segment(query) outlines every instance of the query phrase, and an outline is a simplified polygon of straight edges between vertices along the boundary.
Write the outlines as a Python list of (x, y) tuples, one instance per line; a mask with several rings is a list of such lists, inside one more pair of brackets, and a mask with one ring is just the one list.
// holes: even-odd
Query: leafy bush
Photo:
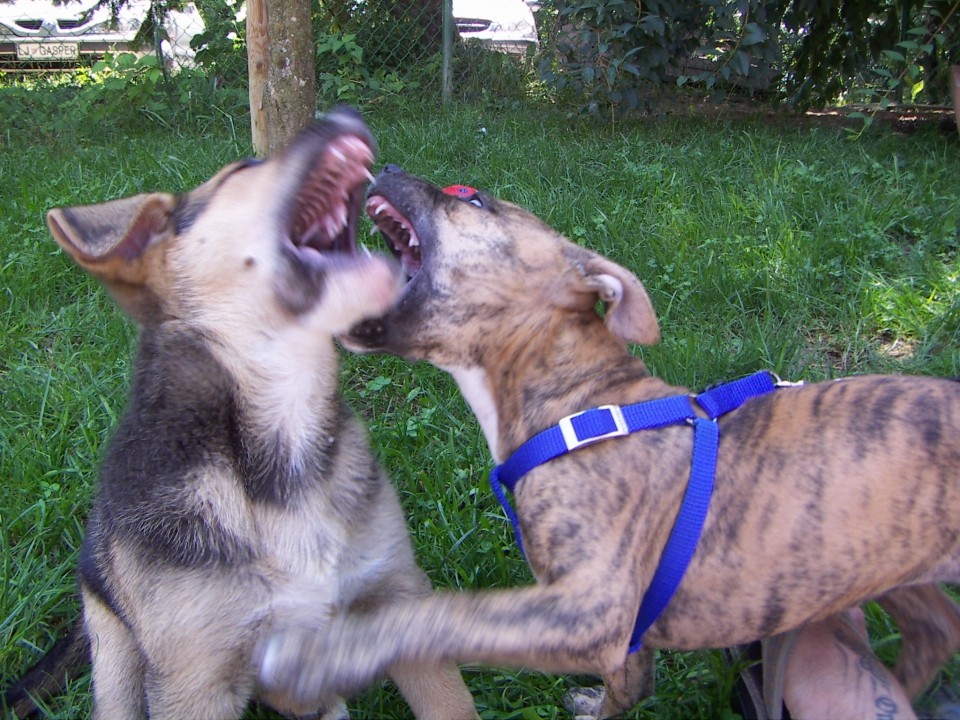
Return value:
[(541, 30), (552, 21), (549, 44), (541, 62), (541, 76), (558, 91), (570, 93), (592, 112), (602, 108), (641, 108), (667, 83), (697, 82), (710, 89), (736, 87), (762, 91), (801, 107), (820, 106), (845, 98), (943, 102), (949, 98), (949, 64), (960, 62), (960, 14), (956, 0), (852, 0), (842, 3), (825, 3), (814, 0), (651, 0), (642, 4), (625, 0), (554, 0), (546, 13), (541, 12)]
[(364, 48), (358, 44), (356, 34), (339, 35), (323, 32), (316, 40), (318, 88), (323, 104), (342, 103), (355, 104), (363, 98), (377, 97), (396, 94), (417, 88), (419, 84), (414, 78), (403, 79), (397, 71), (382, 67), (377, 67), (371, 70), (364, 61)]
[[(700, 80), (712, 87), (720, 80), (728, 83), (754, 76), (780, 60), (776, 37), (757, 2), (654, 0), (642, 4), (625, 0), (556, 0), (552, 5), (555, 10), (552, 47), (541, 62), (541, 75), (552, 86), (580, 97), (592, 112), (604, 107), (636, 109), (649, 102), (657, 87), (675, 81), (681, 84), (691, 79)], [(691, 65), (692, 58), (704, 61), (697, 65)]]
[(67, 73), (0, 82), (0, 122), (6, 128), (31, 135), (41, 142), (46, 138), (63, 135), (74, 136), (79, 132), (108, 136), (114, 132), (126, 133), (152, 126), (201, 128), (214, 121), (248, 115), (246, 88), (221, 88), (200, 70), (184, 70), (172, 76), (165, 76), (156, 57), (123, 53), (107, 57), (90, 67)]
[(196, 51), (196, 61), (210, 77), (216, 78), (219, 84), (246, 87), (248, 74), (246, 39), (246, 24), (242, 17), (244, 0), (238, 0), (235, 4), (222, 0), (196, 0), (197, 7), (204, 21), (205, 30), (192, 38), (190, 46)]
[(942, 102), (949, 100), (949, 64), (960, 62), (960, 16), (956, 0), (855, 0), (843, 3), (792, 2), (783, 16), (783, 28), (797, 37), (795, 52), (788, 65), (787, 91), (796, 104), (821, 106), (846, 97), (851, 99)]

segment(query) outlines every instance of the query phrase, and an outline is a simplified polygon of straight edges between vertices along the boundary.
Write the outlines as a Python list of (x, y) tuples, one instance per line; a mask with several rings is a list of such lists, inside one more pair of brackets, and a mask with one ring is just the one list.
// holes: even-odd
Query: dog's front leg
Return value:
[(627, 656), (622, 666), (603, 675), (604, 686), (598, 687), (572, 687), (564, 696), (564, 706), (578, 720), (590, 720), (613, 717), (628, 711), (643, 698), (653, 694), (655, 685), (654, 651), (645, 646), (638, 651)]
[[(605, 676), (622, 666), (634, 617), (624, 609), (634, 604), (612, 591), (599, 598), (594, 586), (576, 581), (562, 587), (540, 586), (502, 591), (436, 594), (427, 598), (394, 604), (360, 617), (340, 617), (324, 629), (296, 626), (280, 630), (260, 643), (256, 657), (263, 686), (289, 694), (300, 703), (308, 703), (337, 694), (352, 695), (384, 676), (390, 667), (408, 663), (471, 662), (563, 672), (580, 672)], [(618, 687), (615, 700), (620, 703), (627, 693)]]
[(604, 674), (603, 679), (606, 693), (599, 717), (604, 719), (624, 713), (635, 705), (643, 698), (653, 694), (655, 681), (654, 669), (654, 650), (645, 646), (638, 651), (628, 655), (622, 666), (614, 672)]
[(81, 586), (85, 629), (90, 641), (94, 703), (93, 720), (136, 720), (147, 716), (144, 688), (144, 663), (135, 639), (126, 625), (98, 596)]

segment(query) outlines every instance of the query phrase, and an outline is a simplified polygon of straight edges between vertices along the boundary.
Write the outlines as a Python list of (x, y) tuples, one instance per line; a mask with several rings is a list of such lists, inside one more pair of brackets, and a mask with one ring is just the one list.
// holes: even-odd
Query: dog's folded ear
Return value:
[(162, 193), (150, 193), (94, 205), (51, 209), (47, 215), (48, 227), (55, 240), (72, 258), (75, 262), (103, 282), (125, 312), (140, 323), (145, 321), (157, 310), (156, 284), (162, 280), (158, 276), (162, 258), (160, 241), (176, 234), (173, 213), (176, 201), (173, 195)]
[(650, 299), (642, 283), (627, 269), (599, 255), (589, 253), (580, 268), (584, 289), (594, 293), (606, 305), (605, 322), (611, 332), (629, 342), (644, 345), (655, 345), (660, 339), (659, 325)]

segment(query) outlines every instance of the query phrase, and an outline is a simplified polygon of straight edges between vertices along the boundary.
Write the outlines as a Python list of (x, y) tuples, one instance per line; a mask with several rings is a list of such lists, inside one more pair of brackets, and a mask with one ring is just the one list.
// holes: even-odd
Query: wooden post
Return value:
[(317, 91), (314, 44), (311, 23), (311, 0), (248, 0), (247, 17), (247, 32), (251, 129), (254, 152), (257, 156), (266, 156), (286, 146), (298, 132), (313, 120), (316, 109)]
[(249, 100), (251, 116), (251, 131), (254, 154), (259, 157), (265, 157), (269, 151), (269, 136), (268, 117), (266, 109), (266, 93), (270, 52), (268, 30), (268, 14), (267, 0), (247, 0), (247, 17), (246, 21), (249, 83)]
[(283, 148), (307, 125), (313, 121), (317, 107), (317, 88), (315, 48), (311, 20), (312, 0), (270, 0), (267, 15), (269, 42), (269, 63), (265, 102), (268, 121), (269, 149), (271, 153)]

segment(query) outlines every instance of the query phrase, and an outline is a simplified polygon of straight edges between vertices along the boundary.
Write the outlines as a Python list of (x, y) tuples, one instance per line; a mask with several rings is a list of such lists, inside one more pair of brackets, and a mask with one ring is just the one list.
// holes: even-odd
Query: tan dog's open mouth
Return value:
[(308, 171), (294, 201), (287, 239), (302, 261), (309, 264), (319, 262), (324, 253), (334, 252), (352, 254), (356, 252), (356, 232), (366, 184), (372, 177), (369, 169), (374, 161), (374, 150), (371, 144), (357, 135), (345, 134), (333, 139), (322, 150)]

